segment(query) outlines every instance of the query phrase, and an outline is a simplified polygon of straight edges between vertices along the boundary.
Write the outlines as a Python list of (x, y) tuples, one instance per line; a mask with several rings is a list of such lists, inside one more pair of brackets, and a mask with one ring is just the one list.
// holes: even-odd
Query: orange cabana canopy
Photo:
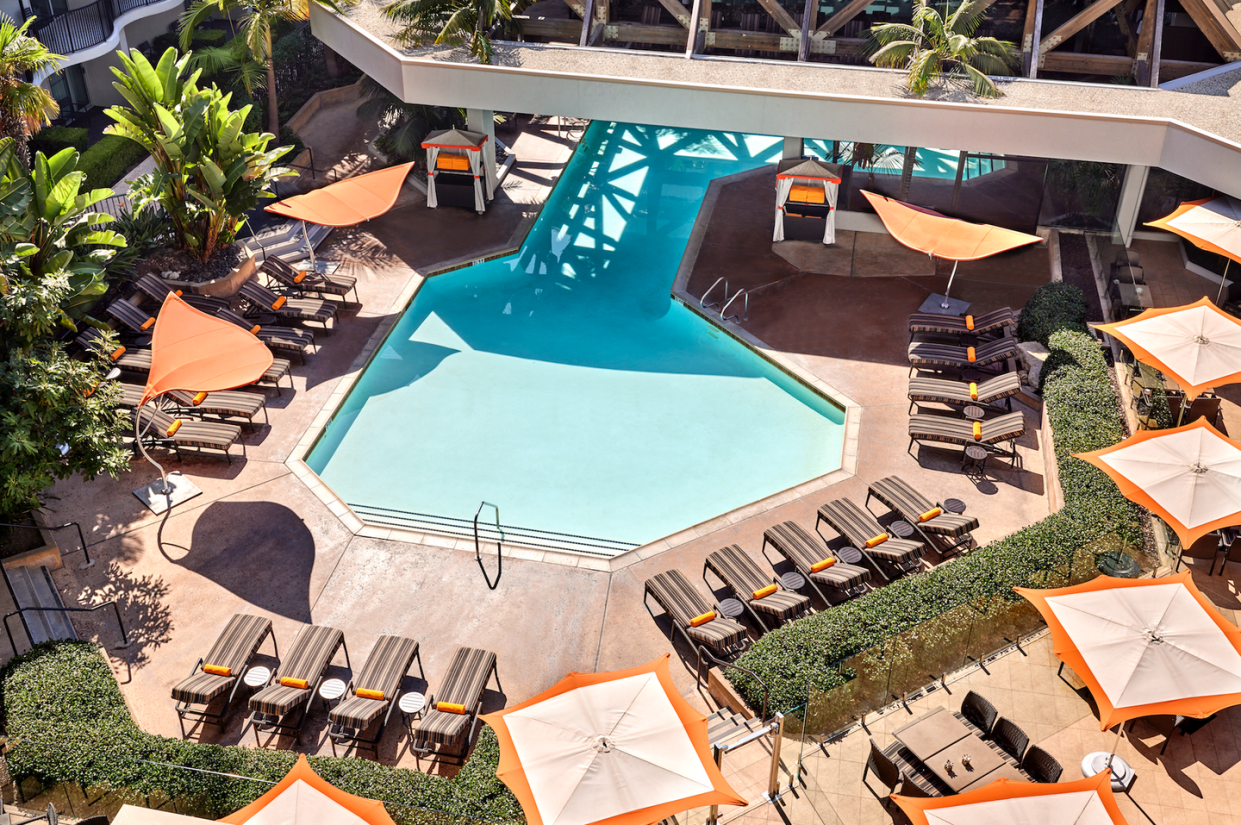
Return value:
[(381, 802), (352, 795), (333, 786), (320, 777), (311, 769), (305, 755), (299, 755), (297, 762), (291, 771), (276, 785), (249, 805), (217, 821), (237, 825), (319, 825), (330, 822), (334, 825), (395, 825)]
[(415, 164), (411, 162), (343, 180), (305, 194), (291, 197), (266, 207), (266, 211), (293, 219), (331, 227), (343, 227), (352, 226), (384, 214), (394, 205), (408, 173)]
[(667, 654), (645, 665), (613, 673), (571, 673), (547, 691), (515, 707), (480, 717), (496, 731), (501, 750), (497, 774), (520, 801), (529, 825), (650, 825), (677, 813), (708, 805), (746, 805), (745, 800), (731, 789), (712, 759), (705, 717), (687, 703), (672, 682)]
[(915, 825), (931, 825), (933, 819), (935, 825), (993, 825), (997, 823), (1020, 823), (1031, 825), (1126, 825), (1111, 788), (1111, 770), (1106, 770), (1096, 775), (1072, 782), (1056, 783), (1024, 783), (1001, 778), (977, 790), (949, 797), (908, 797), (895, 794), (891, 797)]
[(1202, 718), (1241, 702), (1241, 631), (1225, 619), (1195, 586), (1189, 570), (1159, 579), (1127, 579), (1104, 576), (1070, 587), (1046, 590), (1016, 588), (1042, 615), (1051, 630), (1054, 654), (1073, 669), (1086, 684), (1096, 702), (1103, 730), (1131, 719), (1153, 715), (1175, 715)]
[(221, 391), (248, 385), (260, 379), (273, 363), (273, 356), (264, 343), (248, 331), (229, 322), (194, 309), (173, 293), (169, 293), (157, 316), (153, 334), (151, 368), (143, 397), (139, 406), (165, 392), (176, 390), (195, 392)]
[(1041, 241), (1040, 237), (986, 224), (976, 224), (949, 217), (936, 212), (869, 192), (861, 192), (875, 209), (887, 229), (896, 240), (906, 247), (943, 259), (957, 261), (970, 261), (977, 260)]

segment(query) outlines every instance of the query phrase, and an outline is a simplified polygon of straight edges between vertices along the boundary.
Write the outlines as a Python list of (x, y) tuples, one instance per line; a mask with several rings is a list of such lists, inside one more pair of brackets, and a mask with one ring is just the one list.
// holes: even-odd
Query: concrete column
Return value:
[(1131, 165), (1126, 167), (1115, 219), (1112, 230), (1112, 243), (1127, 247), (1131, 244), (1142, 196), (1144, 192), (1150, 167)]
[(804, 148), (804, 139), (797, 137), (783, 137), (782, 159), (787, 159), (792, 158), (799, 159), (803, 156)]
[(494, 110), (467, 109), (467, 130), (484, 133), (489, 137), (488, 149), (483, 152), (485, 165), (492, 180), (496, 180), (497, 171), (495, 149)]

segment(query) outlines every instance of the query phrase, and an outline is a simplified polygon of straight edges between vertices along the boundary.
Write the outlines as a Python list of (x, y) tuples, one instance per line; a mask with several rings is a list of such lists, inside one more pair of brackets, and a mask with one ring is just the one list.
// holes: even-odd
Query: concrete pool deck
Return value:
[[(914, 458), (905, 453), (905, 318), (944, 278), (771, 277), (789, 265), (771, 252), (769, 207), (722, 187), (689, 286), (712, 271), (787, 282), (756, 300), (744, 329), (856, 401), (860, 411), (856, 474), (809, 494), (788, 493), (708, 521), (632, 554), (623, 568), (554, 565), (506, 554), (499, 588), (489, 591), (468, 544), (432, 535), (417, 543), (392, 540), (393, 533), (352, 524), (332, 511), (286, 463), (378, 329), (404, 308), (400, 296), (430, 270), (508, 246), (533, 206), (508, 197), (483, 219), (461, 210), (405, 207), (352, 232), (333, 234), (322, 253), (359, 277), (362, 310), (345, 312), (339, 331), (319, 338), (323, 348), (294, 370), (295, 392), (269, 396), (272, 423), (244, 436), (246, 458), (232, 464), (190, 457), (180, 466), (205, 492), (165, 516), (152, 516), (129, 492), (155, 476), (143, 461), (123, 478), (62, 482), (52, 490), (52, 519), (82, 521), (98, 565), (85, 571), (68, 564), (53, 575), (69, 606), (117, 599), (135, 645), (109, 652), (137, 723), (149, 732), (180, 736), (168, 691), (206, 651), (230, 615), (242, 611), (269, 615), (283, 647), (307, 621), (342, 628), (356, 669), (380, 634), (397, 633), (419, 639), (428, 678), (436, 685), (457, 645), (495, 650), (506, 694), (486, 693), (485, 711), (520, 702), (555, 683), (568, 671), (620, 670), (670, 652), (683, 663), (690, 651), (669, 641), (666, 618), (652, 619), (642, 605), (643, 581), (658, 572), (676, 567), (697, 581), (706, 553), (735, 542), (757, 558), (764, 528), (788, 519), (812, 527), (816, 508), (831, 496), (864, 500), (867, 482), (896, 472), (934, 496), (963, 498), (983, 524), (975, 536), (984, 544), (1048, 514), (1037, 410), (1025, 406), (1029, 433), (1019, 443), (1026, 471), (1017, 473), (992, 460), (986, 478), (975, 483), (959, 472), (959, 454), (929, 448)], [(1008, 277), (982, 267), (969, 277), (959, 277), (953, 293), (979, 303), (1020, 305), (1050, 274), (1045, 255)], [(254, 744), (238, 707), (224, 730), (196, 728), (191, 736), (202, 741)], [(318, 703), (298, 747), (311, 753), (331, 753)], [(568, 153), (551, 130), (531, 135), (548, 143), (537, 176), (553, 175)], [(379, 750), (382, 763), (414, 766), (396, 723)], [(674, 662), (675, 683), (700, 707), (708, 706), (687, 666)], [(745, 445), (735, 445), (719, 454), (722, 469), (744, 473)], [(114, 644), (115, 630), (105, 620), (80, 622), (80, 632)], [(411, 678), (405, 689), (426, 689), (426, 684)], [(483, 559), (494, 577), (495, 555)], [(289, 748), (287, 737), (270, 743)]]

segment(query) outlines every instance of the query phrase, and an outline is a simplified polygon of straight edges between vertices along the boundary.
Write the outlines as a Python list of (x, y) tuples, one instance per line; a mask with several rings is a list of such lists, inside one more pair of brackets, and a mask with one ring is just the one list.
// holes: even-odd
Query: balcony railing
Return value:
[[(161, 2), (163, 0), (98, 0), (94, 3), (50, 17), (39, 17), (27, 32), (38, 39), (52, 52), (67, 55), (95, 46), (108, 40), (114, 32), (115, 20), (125, 13)], [(32, 16), (32, 12), (23, 8), (26, 18)]]

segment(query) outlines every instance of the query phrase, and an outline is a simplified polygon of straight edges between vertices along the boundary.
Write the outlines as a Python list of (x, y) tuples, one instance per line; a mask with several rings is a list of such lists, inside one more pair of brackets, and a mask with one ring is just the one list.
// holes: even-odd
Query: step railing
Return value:
[(50, 612), (61, 613), (80, 612), (91, 613), (110, 606), (113, 610), (122, 639), (122, 644), (116, 646), (115, 649), (127, 648), (131, 645), (122, 621), (117, 603), (113, 600), (89, 608), (57, 607), (45, 607), (31, 606), (18, 609), (7, 614), (3, 617), (3, 622), (10, 646), (16, 656), (18, 652), (9, 622), (10, 617), (16, 616), (20, 618), (28, 639), (33, 639), (25, 614), (36, 612)]
[(28, 529), (43, 530), (53, 532), (71, 527), (75, 528), (79, 537), (80, 546), (77, 550), (61, 551), (61, 556), (81, 551), (85, 560), (79, 569), (85, 569), (93, 566), (95, 562), (90, 558), (82, 529), (78, 522), (71, 522), (57, 526), (40, 527), (36, 525), (28, 525), (5, 523), (0, 522), (0, 527)]
[(764, 699), (759, 724), (766, 723), (770, 691), (766, 683), (752, 671), (717, 657), (705, 646), (699, 645), (697, 650), (699, 658), (696, 676), (697, 686), (701, 687), (701, 663), (704, 658), (716, 665), (736, 670), (747, 675), (762, 687), (764, 694)]
[(706, 300), (719, 284), (723, 281), (724, 287), (724, 298), (721, 300), (727, 300), (728, 296), (728, 282), (726, 278), (721, 276), (704, 292), (700, 299), (700, 308), (705, 309), (709, 309), (720, 306), (720, 302), (718, 301), (707, 304)]
[(748, 300), (749, 294), (747, 290), (741, 288), (726, 302), (720, 312), (720, 317), (722, 321), (729, 321), (736, 320), (738, 316), (734, 314), (730, 316), (727, 315), (727, 310), (736, 299), (744, 295), (744, 306), (743, 321), (748, 321)]
[[(474, 516), (473, 523), (473, 533), (476, 555), (476, 561), (490, 590), (495, 590), (502, 574), (502, 550), (503, 530), (500, 522), (498, 506), (482, 501)], [(484, 507), (491, 507), (495, 515), (496, 542), (497, 552), (497, 574), (493, 583), (486, 570), (481, 557), (481, 547), (479, 531), (479, 517)]]

